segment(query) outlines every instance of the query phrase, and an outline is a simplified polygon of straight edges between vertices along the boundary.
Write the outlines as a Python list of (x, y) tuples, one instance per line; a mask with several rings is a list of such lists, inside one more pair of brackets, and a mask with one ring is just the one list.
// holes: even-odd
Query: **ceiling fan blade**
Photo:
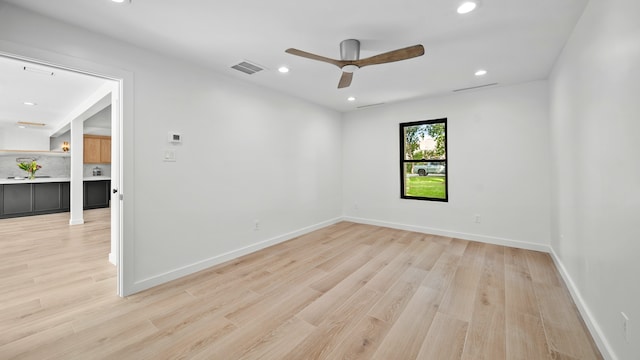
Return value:
[(292, 48), (287, 49), (285, 52), (294, 55), (310, 59), (324, 62), (332, 64), (337, 66), (341, 68), (343, 65), (344, 67), (344, 61), (337, 60), (325, 57), (307, 52), (300, 50)]
[(338, 85), (338, 88), (342, 88), (349, 87), (352, 81), (353, 75), (353, 73), (347, 72), (343, 72)]
[(424, 47), (421, 45), (416, 45), (373, 56), (368, 58), (358, 60), (351, 62), (360, 67), (371, 65), (400, 61), (424, 55)]

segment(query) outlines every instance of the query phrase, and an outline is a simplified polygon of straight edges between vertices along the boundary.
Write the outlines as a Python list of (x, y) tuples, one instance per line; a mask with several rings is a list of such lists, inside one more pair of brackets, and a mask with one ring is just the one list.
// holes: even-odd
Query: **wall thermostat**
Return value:
[(168, 141), (172, 143), (180, 143), (182, 142), (182, 138), (180, 133), (173, 132), (169, 132), (168, 135)]

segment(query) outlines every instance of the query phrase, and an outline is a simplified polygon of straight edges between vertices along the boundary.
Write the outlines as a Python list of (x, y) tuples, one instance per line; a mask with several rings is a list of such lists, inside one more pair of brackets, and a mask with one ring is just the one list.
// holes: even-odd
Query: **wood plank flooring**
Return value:
[(584, 325), (549, 255), (542, 253), (366, 225), (343, 222), (124, 299), (116, 297), (115, 267), (108, 263), (109, 241), (109, 209), (85, 211), (85, 225), (68, 226), (68, 213), (0, 220), (0, 359), (438, 359), (602, 359)]

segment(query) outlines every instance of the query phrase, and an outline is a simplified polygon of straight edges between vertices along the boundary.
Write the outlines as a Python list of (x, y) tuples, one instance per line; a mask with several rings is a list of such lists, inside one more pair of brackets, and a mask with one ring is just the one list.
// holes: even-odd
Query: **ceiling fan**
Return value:
[(359, 59), (360, 53), (360, 40), (350, 39), (340, 42), (340, 48), (341, 60), (333, 59), (292, 48), (285, 50), (287, 53), (332, 64), (338, 66), (342, 71), (342, 75), (338, 84), (338, 88), (344, 88), (350, 86), (355, 71), (365, 66), (380, 64), (399, 61), (424, 55), (424, 47), (421, 45), (416, 45), (388, 52), (363, 59)]

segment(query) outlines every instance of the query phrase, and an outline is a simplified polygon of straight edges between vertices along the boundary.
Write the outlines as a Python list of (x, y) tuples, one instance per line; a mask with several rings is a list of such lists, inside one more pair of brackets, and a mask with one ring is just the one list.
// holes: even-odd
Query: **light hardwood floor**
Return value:
[(109, 249), (108, 209), (85, 211), (86, 225), (68, 226), (68, 213), (0, 221), (0, 359), (379, 359), (386, 360), (425, 359), (601, 359), (548, 254), (397, 230), (343, 222), (124, 299), (116, 297), (115, 268), (106, 260)]

